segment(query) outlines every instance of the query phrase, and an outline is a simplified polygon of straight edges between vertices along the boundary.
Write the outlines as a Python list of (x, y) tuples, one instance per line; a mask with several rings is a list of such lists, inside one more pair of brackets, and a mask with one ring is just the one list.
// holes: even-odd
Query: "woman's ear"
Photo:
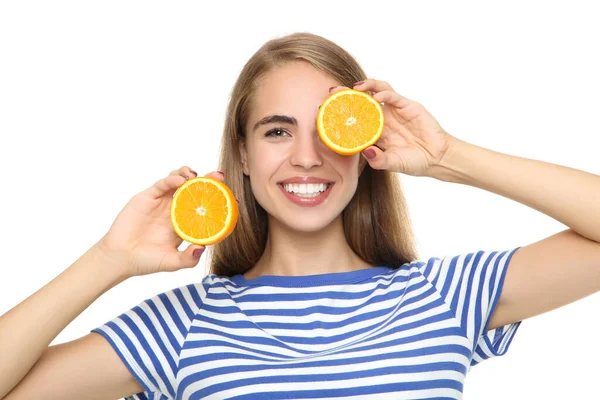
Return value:
[(239, 145), (239, 150), (242, 163), (242, 168), (245, 175), (249, 176), (249, 171), (247, 165), (247, 151), (244, 142), (240, 142)]

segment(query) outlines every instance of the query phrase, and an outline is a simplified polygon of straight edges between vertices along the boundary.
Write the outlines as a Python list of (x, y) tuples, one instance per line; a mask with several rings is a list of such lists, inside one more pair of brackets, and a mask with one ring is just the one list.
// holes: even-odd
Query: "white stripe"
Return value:
[[(478, 292), (479, 290), (478, 286), (481, 279), (483, 267), (487, 259), (487, 254), (484, 254), (480, 259), (478, 264), (474, 266), (476, 257), (471, 258), (473, 261), (470, 266), (469, 271), (465, 271), (463, 278), (463, 288), (461, 288), (461, 297), (458, 310), (461, 310), (460, 314), (462, 314), (462, 307), (466, 307), (467, 320), (466, 327), (467, 337), (471, 339), (475, 343), (477, 340), (478, 333), (475, 333), (475, 321), (477, 316), (483, 317), (487, 302), (485, 298), (481, 297), (481, 309), (477, 309)], [(469, 281), (470, 269), (475, 269), (473, 280)], [(466, 299), (466, 294), (468, 285), (471, 289), (470, 298)], [(488, 273), (492, 270), (488, 269)], [(458, 317), (462, 319), (462, 315)]]
[[(454, 291), (454, 288), (452, 284), (454, 280), (452, 276), (449, 276), (449, 267), (453, 257), (447, 257), (441, 260), (436, 260), (433, 264), (439, 272), (439, 276), (437, 282), (437, 287), (440, 292), (447, 286), (449, 288), (445, 300), (451, 299)], [(460, 271), (460, 258), (458, 261), (458, 265), (455, 270), (455, 274), (457, 269)]]
[[(373, 335), (372, 331), (357, 337), (327, 345), (293, 345), (299, 349), (304, 349), (315, 353), (321, 352), (317, 355), (322, 356), (327, 353), (336, 352), (343, 348), (349, 349), (356, 347), (381, 344), (386, 342), (418, 335), (435, 330), (457, 325), (455, 320), (445, 320), (418, 326), (414, 328), (402, 331), (365, 342), (363, 340)], [(306, 354), (296, 351), (292, 348), (288, 348), (287, 344), (280, 345), (252, 344), (242, 340), (223, 338), (220, 334), (197, 333), (191, 333), (188, 337), (188, 341), (193, 341), (216, 340), (225, 341), (248, 349), (252, 345), (252, 350), (269, 352), (283, 356), (300, 357), (307, 357)], [(430, 314), (435, 315), (441, 309), (438, 308), (429, 310), (427, 314), (422, 313), (412, 317), (421, 319), (425, 318)], [(396, 321), (385, 328), (385, 331), (406, 323), (402, 321)], [(262, 331), (255, 330), (254, 335)], [(264, 338), (269, 336), (263, 332)], [(470, 348), (467, 341), (466, 347)], [(375, 332), (378, 334), (382, 332)]]
[[(333, 343), (320, 344), (312, 343), (305, 344), (301, 343), (290, 343), (289, 345), (301, 350), (310, 351), (322, 351), (332, 347), (333, 345), (340, 346), (365, 338), (400, 325), (404, 325), (413, 322), (447, 311), (447, 306), (444, 304), (432, 309), (417, 314), (404, 317), (393, 322), (385, 327), (378, 325), (367, 331)], [(221, 326), (203, 321), (202, 327), (210, 328), (227, 334), (239, 336), (256, 336), (274, 340), (283, 344), (285, 343), (276, 336), (288, 336), (297, 337), (297, 331), (293, 331), (281, 329), (270, 329), (267, 331), (255, 328), (234, 328)], [(313, 333), (310, 337), (323, 337), (315, 332), (324, 332), (321, 328), (313, 331), (307, 331)], [(397, 311), (393, 314), (385, 316), (385, 319), (392, 319)], [(272, 348), (268, 351), (276, 351), (277, 347), (266, 345)], [(201, 331), (193, 334), (202, 334)], [(428, 298), (429, 302), (434, 299)], [(264, 345), (252, 344), (258, 346)], [(421, 304), (416, 305), (421, 307)]]
[(461, 321), (463, 311), (465, 306), (466, 296), (465, 296), (467, 288), (470, 284), (468, 278), (473, 268), (477, 268), (474, 264), (475, 257), (474, 254), (466, 265), (466, 257), (462, 256), (459, 259), (452, 281), (453, 291), (453, 295), (447, 297), (448, 304), (450, 304), (454, 296), (454, 292), (458, 290), (458, 301), (457, 308), (455, 311), (457, 314), (457, 318)]
[[(413, 400), (416, 398), (422, 399), (431, 398), (436, 398), (436, 399), (444, 397), (455, 399), (462, 399), (462, 393), (454, 389), (440, 388), (434, 388), (436, 389), (414, 390), (390, 393), (391, 392), (367, 395), (345, 396), (343, 400)], [(339, 396), (329, 398), (317, 398), (320, 400), (340, 400)]]
[[(434, 371), (436, 372), (398, 374), (377, 376), (353, 379), (349, 380), (329, 381), (313, 381), (309, 383), (302, 383), (310, 386), (310, 390), (323, 390), (335, 388), (361, 387), (403, 382), (413, 382), (427, 380), (447, 379), (462, 382), (464, 377), (462, 374), (454, 371)], [(205, 398), (208, 399), (221, 399), (251, 393), (256, 393), (274, 391), (285, 391), (296, 390), (298, 387), (298, 383), (270, 383), (264, 384), (248, 385), (218, 392)], [(202, 389), (195, 384), (191, 384), (185, 391), (183, 397), (188, 396), (196, 391)], [(428, 389), (424, 389), (422, 393), (427, 393)], [(416, 392), (420, 397), (420, 390)]]
[[(192, 319), (189, 318), (184, 309), (180, 301), (173, 291), (169, 291), (165, 293), (177, 315), (184, 326), (189, 327)], [(165, 316), (167, 320), (172, 321), (172, 318), (158, 296), (154, 298), (156, 304), (161, 306), (161, 314)], [(173, 322), (173, 331), (177, 333), (178, 342), (181, 343), (183, 342), (183, 338), (177, 326)], [(197, 306), (196, 308), (193, 302), (190, 304), (188, 303), (189, 308), (191, 308), (194, 315), (197, 311)]]
[[(437, 260), (439, 261), (428, 263), (430, 262), (419, 261), (415, 262), (419, 271), (420, 271), (431, 283), (439, 273), (440, 275), (440, 269), (443, 260)], [(428, 264), (431, 264), (430, 271), (427, 275), (425, 270), (429, 268)], [(440, 285), (441, 279), (438, 279), (437, 287), (441, 287)]]
[[(198, 305), (196, 303), (193, 298), (190, 289), (186, 286), (184, 286), (180, 288), (182, 294), (186, 302), (189, 306), (194, 314), (194, 315), (197, 314), (198, 309)], [(202, 292), (205, 290), (199, 290), (199, 286), (202, 288), (204, 287), (202, 285), (194, 285), (194, 289), (198, 292), (198, 296), (204, 301), (202, 297)]]
[[(296, 364), (301, 368), (303, 363), (309, 363), (324, 360), (330, 361), (343, 360), (351, 361), (358, 358), (379, 356), (383, 354), (395, 353), (446, 345), (456, 344), (458, 338), (454, 336), (446, 336), (448, 337), (423, 339), (412, 342), (383, 347), (344, 353), (333, 353), (323, 356), (319, 354), (291, 359), (284, 359), (260, 355), (260, 359), (227, 358), (211, 360), (209, 369), (234, 366), (244, 366), (260, 364), (266, 366)], [(458, 353), (441, 353), (411, 357), (402, 359), (401, 365), (419, 365), (431, 362), (451, 360), (466, 366), (469, 362), (468, 358)], [(223, 346), (213, 346), (209, 348), (201, 348), (187, 349), (182, 355), (182, 360), (199, 356), (204, 356), (210, 354), (233, 353), (251, 356), (257, 356), (254, 352)], [(181, 369), (178, 375), (180, 381), (184, 378), (198, 371), (198, 365), (190, 365)], [(468, 343), (465, 343), (465, 349), (468, 349)]]
[[(356, 293), (370, 291), (383, 284), (388, 285), (393, 282), (396, 277), (407, 277), (411, 274), (411, 270), (402, 268), (392, 271), (392, 274), (379, 275), (370, 279), (364, 283), (343, 283), (318, 286), (296, 287), (262, 286), (237, 286), (227, 280), (222, 279), (224, 286), (211, 288), (211, 293), (224, 293), (231, 294), (233, 298), (241, 297), (250, 292), (253, 294), (266, 294), (268, 295), (318, 293), (326, 291), (334, 291), (348, 293)], [(406, 281), (395, 283), (406, 283)]]
[[(156, 386), (152, 384), (145, 373), (141, 368), (138, 362), (131, 353), (119, 335), (115, 332), (108, 326), (104, 325), (104, 326), (97, 328), (108, 335), (112, 339), (116, 346), (119, 353), (127, 360), (127, 364), (136, 372), (137, 376), (141, 378), (145, 386), (149, 387), (153, 392), (158, 390)], [(125, 333), (129, 339), (134, 337), (130, 331)], [(134, 338), (134, 343), (137, 342)]]
[[(309, 300), (302, 300), (290, 301), (286, 300), (272, 301), (262, 301), (235, 303), (236, 305), (244, 310), (257, 310), (274, 309), (278, 310), (284, 308), (289, 310), (302, 309), (319, 306), (332, 306), (336, 308), (343, 307), (355, 307), (363, 304), (373, 297), (385, 294), (395, 290), (399, 291), (399, 297), (406, 286), (406, 282), (396, 282), (388, 288), (380, 288), (372, 292), (366, 297), (354, 299), (348, 299), (334, 298), (336, 299), (321, 298)], [(425, 279), (421, 276), (411, 281), (411, 285), (418, 284)], [(223, 300), (206, 299), (213, 305), (218, 306), (220, 305), (215, 303)], [(225, 303), (228, 306), (235, 304), (230, 300), (226, 300)]]
[[(311, 366), (307, 371), (306, 367), (250, 371), (234, 371), (230, 373), (207, 377), (207, 378), (194, 381), (186, 390), (193, 392), (212, 385), (241, 380), (266, 377), (266, 375), (280, 377), (285, 376), (292, 377), (309, 375), (313, 376), (316, 383), (320, 379), (327, 380), (340, 373), (351, 373), (391, 367), (391, 363), (397, 362), (389, 359), (366, 362), (359, 364), (348, 364), (341, 366)], [(408, 372), (395, 374), (401, 379), (393, 382), (411, 382), (405, 378), (410, 376), (420, 380), (426, 380), (432, 377), (432, 371), (424, 372)], [(460, 362), (459, 357), (453, 354), (442, 354), (432, 359), (435, 357), (418, 357), (422, 362), (418, 364), (440, 361), (455, 361)], [(437, 377), (439, 373), (451, 373), (455, 376), (462, 376), (462, 374), (451, 370), (436, 371), (435, 379), (441, 379)], [(350, 380), (343, 380), (354, 382), (363, 379), (371, 379), (377, 376), (366, 378), (357, 378)], [(340, 387), (337, 380), (333, 380), (329, 383)], [(391, 383), (388, 377), (386, 381)]]
[[(162, 393), (168, 393), (167, 387), (157, 373), (150, 357), (141, 345), (136, 336), (125, 323), (120, 319), (118, 319), (113, 322), (123, 330), (128, 338), (130, 338), (136, 350), (140, 356), (144, 365), (150, 372), (158, 383), (159, 389)], [(173, 382), (173, 377), (166, 359), (163, 353), (157, 345), (142, 322), (137, 315), (131, 315), (134, 313), (129, 311), (128, 315), (133, 319), (135, 324), (142, 332), (143, 337), (148, 341), (154, 355), (163, 368), (167, 377)], [(143, 372), (141, 376), (145, 376)]]
[[(290, 316), (253, 315), (250, 320), (256, 324), (273, 322), (275, 317), (277, 323), (296, 323), (300, 320), (302, 324), (306, 324), (314, 322), (338, 323), (360, 315), (397, 306), (399, 300), (406, 301), (418, 296), (430, 289), (430, 286), (425, 285), (420, 288), (413, 290), (401, 299), (394, 298), (365, 306), (344, 314), (336, 314), (314, 313), (302, 317)], [(324, 329), (304, 330), (314, 336), (321, 331), (326, 336), (331, 336), (359, 328), (367, 323), (371, 324), (373, 321), (382, 320), (390, 317), (390, 312), (389, 314), (337, 328)], [(204, 309), (203, 314), (211, 319), (230, 322), (243, 321), (248, 321), (249, 317), (242, 313), (230, 313), (222, 314)], [(431, 301), (436, 299), (427, 298), (403, 307), (402, 311), (409, 311), (427, 304), (422, 300)], [(291, 332), (284, 329), (268, 329), (273, 335), (285, 334), (277, 332)], [(216, 307), (222, 306), (223, 300), (210, 300), (210, 305)], [(279, 309), (287, 309), (288, 302), (284, 302)], [(204, 327), (210, 323), (202, 321)], [(299, 329), (292, 332), (301, 333)], [(221, 329), (217, 324), (217, 329)]]
[[(172, 346), (167, 336), (154, 313), (146, 303), (139, 306), (149, 318), (152, 326), (152, 330), (158, 334), (162, 342), (170, 354), (176, 365), (178, 357), (176, 350)], [(153, 351), (163, 354), (162, 350), (155, 344), (156, 342), (152, 336), (146, 325), (136, 313), (130, 311), (126, 314), (133, 320), (135, 325), (139, 328), (142, 333), (142, 336), (151, 343)], [(165, 358), (165, 363), (162, 368), (166, 367), (170, 370), (170, 367)], [(169, 318), (164, 314), (162, 314), (163, 318), (166, 318), (166, 323), (170, 322)], [(178, 339), (178, 343), (182, 343), (182, 339)], [(174, 336), (181, 338), (181, 335), (176, 335)]]

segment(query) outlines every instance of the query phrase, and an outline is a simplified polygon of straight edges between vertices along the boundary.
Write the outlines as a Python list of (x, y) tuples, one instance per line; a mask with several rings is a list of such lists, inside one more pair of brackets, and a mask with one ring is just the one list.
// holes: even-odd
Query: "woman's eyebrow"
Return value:
[(253, 133), (259, 126), (274, 123), (282, 123), (297, 126), (298, 124), (297, 120), (293, 117), (282, 115), (271, 115), (263, 118), (255, 124), (253, 128)]

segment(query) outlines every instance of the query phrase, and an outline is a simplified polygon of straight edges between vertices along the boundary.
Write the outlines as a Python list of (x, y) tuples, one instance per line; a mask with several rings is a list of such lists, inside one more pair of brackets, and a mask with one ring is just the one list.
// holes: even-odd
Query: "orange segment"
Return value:
[(317, 116), (317, 127), (321, 140), (331, 149), (339, 154), (350, 155), (357, 153), (376, 143), (381, 135), (384, 125), (384, 117), (381, 105), (371, 96), (364, 92), (349, 89), (337, 92), (329, 96), (322, 105)]
[(231, 190), (223, 183), (215, 179), (206, 177), (197, 177), (189, 180), (180, 186), (174, 194), (172, 199), (170, 217), (175, 232), (184, 240), (197, 245), (207, 245), (216, 243), (224, 239), (232, 233), (236, 225), (238, 217), (238, 207), (237, 202)]

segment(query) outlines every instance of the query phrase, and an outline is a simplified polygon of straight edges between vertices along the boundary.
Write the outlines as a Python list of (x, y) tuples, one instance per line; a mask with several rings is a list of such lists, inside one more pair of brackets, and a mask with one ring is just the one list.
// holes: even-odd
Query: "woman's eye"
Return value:
[(269, 131), (264, 135), (267, 137), (273, 136), (275, 137), (279, 137), (284, 135), (282, 134), (287, 134), (287, 133), (284, 129), (280, 128), (276, 128)]

